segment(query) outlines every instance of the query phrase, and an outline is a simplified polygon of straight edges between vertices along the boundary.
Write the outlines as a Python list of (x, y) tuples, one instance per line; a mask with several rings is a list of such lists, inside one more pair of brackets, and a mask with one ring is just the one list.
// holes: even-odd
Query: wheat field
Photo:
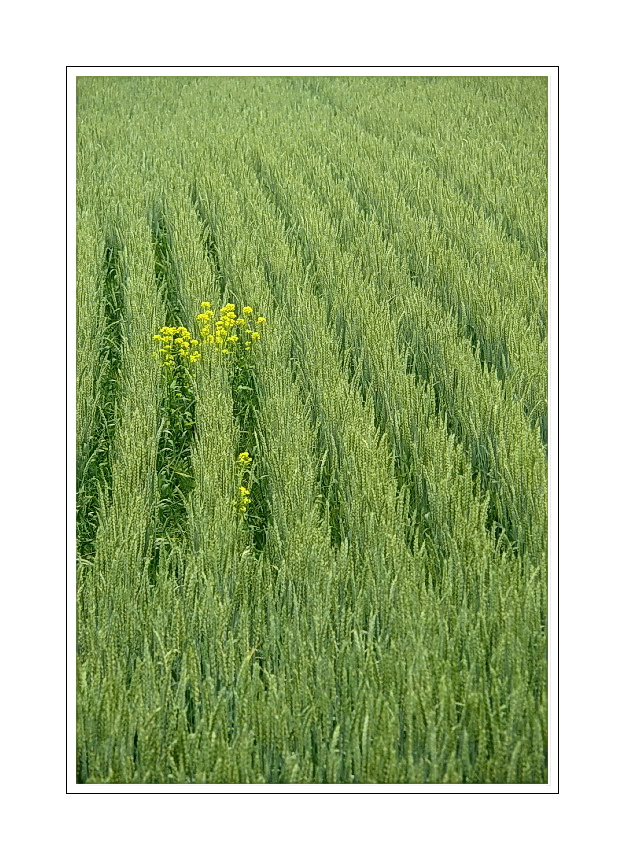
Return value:
[(77, 81), (77, 585), (76, 779), (79, 783), (204, 784), (511, 784), (547, 782), (547, 414), (547, 77), (249, 77), (79, 77)]

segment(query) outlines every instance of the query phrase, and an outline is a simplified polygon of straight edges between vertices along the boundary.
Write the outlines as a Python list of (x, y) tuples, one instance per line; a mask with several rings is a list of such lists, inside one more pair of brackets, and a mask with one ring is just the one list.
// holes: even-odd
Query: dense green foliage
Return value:
[[(77, 781), (89, 783), (543, 783), (547, 781), (547, 90), (546, 78), (474, 77), (85, 77), (77, 86), (78, 385), (77, 390)], [(182, 375), (155, 358), (154, 334), (166, 326), (193, 329), (201, 303), (251, 305), (267, 324), (246, 365), (204, 358)], [(249, 502), (233, 505), (243, 463)]]

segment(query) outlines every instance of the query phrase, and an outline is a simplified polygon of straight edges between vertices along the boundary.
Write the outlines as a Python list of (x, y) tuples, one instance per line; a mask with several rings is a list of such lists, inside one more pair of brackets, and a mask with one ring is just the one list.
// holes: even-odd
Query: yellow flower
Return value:
[(256, 325), (261, 325), (265, 323), (266, 323), (266, 318), (262, 317), (258, 317), (257, 322), (256, 320)]
[(250, 491), (241, 485), (237, 490), (237, 494), (235, 500), (235, 505), (238, 512), (242, 514), (246, 513), (248, 504), (250, 503)]
[(252, 332), (251, 335), (251, 340), (259, 340), (261, 336), (259, 332)]
[(253, 312), (252, 308), (248, 306), (244, 306), (246, 307), (243, 307), (242, 312), (244, 314), (252, 314)]

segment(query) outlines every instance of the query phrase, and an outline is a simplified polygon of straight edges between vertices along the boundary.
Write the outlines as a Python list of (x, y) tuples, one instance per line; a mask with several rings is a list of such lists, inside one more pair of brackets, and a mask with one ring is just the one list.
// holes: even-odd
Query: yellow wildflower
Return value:
[(244, 487), (240, 486), (237, 491), (237, 495), (235, 499), (235, 506), (238, 512), (242, 514), (246, 513), (248, 504), (250, 503), (250, 491)]

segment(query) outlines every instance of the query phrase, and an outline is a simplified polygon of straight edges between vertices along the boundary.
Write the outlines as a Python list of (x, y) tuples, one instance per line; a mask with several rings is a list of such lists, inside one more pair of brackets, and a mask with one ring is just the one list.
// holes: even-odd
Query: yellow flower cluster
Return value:
[(250, 502), (250, 491), (243, 486), (239, 486), (235, 500), (235, 506), (237, 513), (244, 515), (247, 511), (247, 507)]
[(199, 345), (199, 341), (193, 338), (190, 332), (184, 326), (172, 327), (165, 326), (160, 329), (159, 333), (153, 336), (154, 340), (160, 342), (162, 346), (159, 351), (162, 355), (165, 366), (172, 367), (175, 365), (177, 357), (183, 361), (192, 364), (198, 361), (201, 357), (201, 353), (197, 348)]
[(216, 314), (211, 308), (210, 302), (201, 302), (203, 312), (198, 315), (197, 319), (202, 325), (200, 333), (202, 340), (206, 341), (222, 354), (228, 355), (238, 350), (249, 352), (254, 341), (260, 340), (261, 336), (260, 328), (266, 323), (266, 319), (260, 316), (253, 322), (253, 309), (247, 305), (241, 309), (241, 316), (237, 314), (235, 304), (229, 303), (221, 307), (219, 319), (215, 319)]
[(237, 459), (239, 465), (245, 468), (249, 467), (251, 465), (252, 459), (248, 452), (247, 451), (240, 453)]
[[(254, 321), (254, 313), (252, 308), (248, 306), (243, 307), (240, 316), (236, 314), (236, 306), (230, 302), (221, 308), (219, 319), (215, 319), (216, 314), (211, 308), (211, 302), (201, 302), (202, 312), (196, 318), (201, 325), (200, 336), (203, 342), (211, 345), (221, 354), (229, 355), (235, 353), (242, 357), (252, 349), (253, 342), (261, 340), (261, 329), (267, 320), (259, 315)], [(162, 327), (153, 339), (162, 344), (160, 351), (165, 366), (170, 368), (175, 366), (177, 358), (192, 365), (201, 359), (200, 340), (194, 339), (185, 326), (177, 327)]]
[(252, 461), (252, 459), (247, 450), (238, 455), (237, 462), (239, 469), (239, 480), (241, 484), (238, 488), (234, 503), (236, 511), (240, 514), (244, 515), (251, 500), (250, 492), (246, 487), (242, 485), (244, 473), (249, 471)]

